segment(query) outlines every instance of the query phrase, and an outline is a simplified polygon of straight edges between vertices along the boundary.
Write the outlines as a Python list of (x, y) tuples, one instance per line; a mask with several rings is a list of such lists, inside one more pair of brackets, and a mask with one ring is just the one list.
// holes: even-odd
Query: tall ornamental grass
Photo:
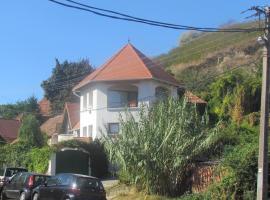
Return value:
[(111, 162), (115, 163), (119, 168), (119, 175), (122, 181), (133, 184), (149, 193), (160, 194), (162, 195), (175, 196), (183, 193), (189, 189), (188, 178), (191, 167), (195, 160), (202, 156), (207, 155), (213, 151), (220, 138), (217, 128), (211, 128), (208, 123), (208, 114), (201, 115), (196, 111), (196, 106), (188, 103), (184, 100), (182, 101), (171, 99), (157, 103), (150, 108), (140, 107), (140, 120), (136, 121), (130, 113), (126, 112), (124, 116), (121, 116), (121, 132), (118, 138), (106, 138), (106, 146)]

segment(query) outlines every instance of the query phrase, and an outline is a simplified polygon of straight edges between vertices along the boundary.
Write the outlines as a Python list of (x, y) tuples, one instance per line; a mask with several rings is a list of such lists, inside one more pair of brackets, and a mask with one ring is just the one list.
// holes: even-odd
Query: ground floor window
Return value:
[(81, 136), (86, 137), (87, 137), (87, 127), (85, 127), (87, 126), (83, 127), (83, 135)]
[(109, 123), (108, 126), (108, 133), (111, 134), (118, 134), (119, 132), (119, 123)]
[(76, 137), (79, 137), (80, 135), (80, 130), (76, 130), (75, 133)]
[(91, 125), (89, 125), (88, 128), (88, 137), (92, 137), (93, 126)]

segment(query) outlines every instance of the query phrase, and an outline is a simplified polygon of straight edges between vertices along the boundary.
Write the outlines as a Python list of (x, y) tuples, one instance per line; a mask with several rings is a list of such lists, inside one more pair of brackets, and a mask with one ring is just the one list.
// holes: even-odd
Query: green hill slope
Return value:
[[(170, 71), (175, 75), (177, 79), (183, 81), (189, 89), (193, 89), (198, 85), (197, 83), (216, 75), (224, 72), (229, 69), (234, 68), (240, 65), (247, 65), (249, 69), (256, 66), (249, 65), (252, 62), (257, 62), (261, 54), (261, 48), (257, 41), (257, 37), (262, 34), (258, 32), (244, 33), (195, 33), (190, 32), (182, 36), (182, 42), (178, 47), (173, 49), (166, 54), (161, 55), (156, 58), (156, 61), (165, 67), (169, 71)], [(237, 27), (246, 28), (257, 27), (259, 26), (258, 22), (248, 22), (250, 23), (235, 24), (228, 27)]]

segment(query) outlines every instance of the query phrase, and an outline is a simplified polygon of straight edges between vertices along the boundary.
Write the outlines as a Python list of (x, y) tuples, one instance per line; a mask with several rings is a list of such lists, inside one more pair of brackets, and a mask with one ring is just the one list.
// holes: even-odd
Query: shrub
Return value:
[(31, 148), (31, 147), (27, 142), (23, 141), (20, 141), (14, 144), (7, 144), (3, 146), (0, 147), (0, 165), (13, 166), (22, 167), (26, 167), (25, 165), (25, 161), (27, 156), (27, 152), (29, 152)]
[(258, 127), (252, 128), (247, 127), (244, 125), (239, 126), (235, 124), (229, 124), (224, 130), (224, 136), (231, 139), (232, 143), (227, 143), (225, 146), (222, 161), (218, 169), (219, 172), (223, 174), (221, 181), (213, 183), (204, 193), (200, 194), (202, 200), (214, 199), (221, 200), (228, 200), (241, 199), (248, 200), (255, 199), (256, 195), (257, 169), (258, 142)]
[(39, 123), (35, 116), (30, 114), (23, 118), (23, 121), (19, 131), (19, 139), (28, 143), (29, 145), (39, 147), (43, 146), (45, 143), (45, 138), (41, 132)]
[(132, 184), (134, 184), (150, 193), (173, 196), (179, 195), (189, 189), (185, 183), (190, 168), (197, 158), (202, 155), (207, 156), (220, 139), (217, 128), (210, 128), (208, 122), (208, 118), (207, 114), (202, 116), (197, 113), (196, 106), (188, 104), (186, 101), (171, 100), (161, 102), (153, 106), (151, 109), (141, 108), (140, 115), (140, 119), (138, 123), (128, 111), (121, 119), (121, 133), (117, 139), (106, 138), (106, 147), (111, 161), (119, 165), (120, 169), (119, 175), (122, 180)]
[(45, 146), (47, 147), (39, 148), (34, 148), (30, 150), (27, 154), (25, 162), (25, 166), (27, 166), (28, 170), (31, 171), (39, 173), (45, 173), (47, 172), (50, 158), (53, 151), (49, 146)]

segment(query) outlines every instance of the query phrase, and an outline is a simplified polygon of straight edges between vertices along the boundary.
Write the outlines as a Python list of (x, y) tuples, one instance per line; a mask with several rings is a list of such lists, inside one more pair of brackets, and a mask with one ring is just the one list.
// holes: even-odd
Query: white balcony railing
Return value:
[(57, 134), (56, 132), (56, 134), (52, 136), (49, 142), (50, 145), (56, 144), (60, 142), (74, 139), (74, 138), (78, 136), (75, 134)]
[(56, 134), (52, 136), (48, 142), (49, 145), (53, 145), (58, 143), (61, 142), (69, 140), (74, 140), (72, 139), (79, 140), (87, 142), (91, 142), (92, 141), (92, 137), (80, 137), (78, 133), (74, 132), (76, 133), (62, 134), (57, 134), (56, 132)]

